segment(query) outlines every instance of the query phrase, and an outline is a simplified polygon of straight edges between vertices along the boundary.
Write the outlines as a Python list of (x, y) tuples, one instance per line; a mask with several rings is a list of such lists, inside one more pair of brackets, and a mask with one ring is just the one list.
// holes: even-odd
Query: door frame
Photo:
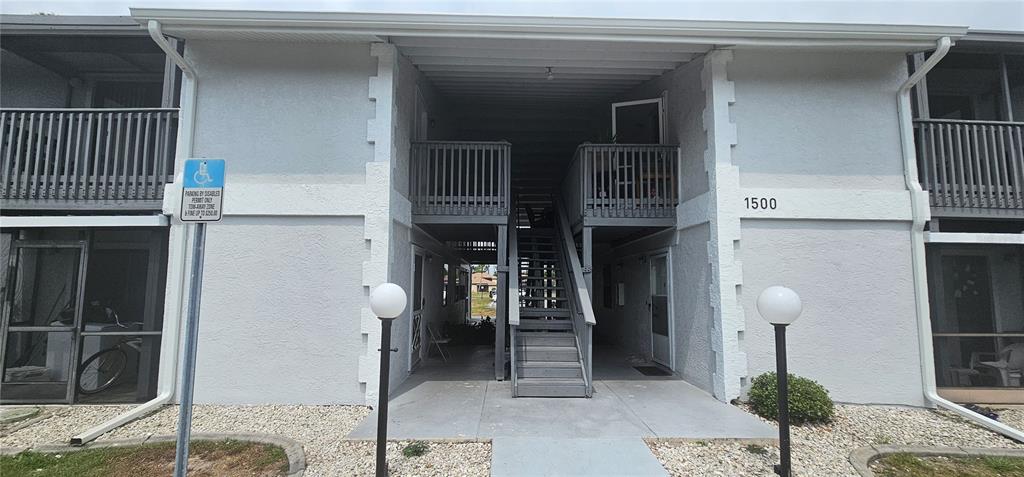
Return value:
[(617, 108), (656, 103), (658, 106), (658, 119), (659, 123), (658, 128), (659, 139), (658, 144), (665, 144), (666, 136), (666, 115), (665, 106), (667, 103), (667, 90), (658, 97), (645, 99), (611, 103), (611, 128), (613, 137), (617, 137), (617, 117), (616, 112)]
[[(407, 307), (409, 320), (408, 347), (409, 350), (408, 355), (407, 370), (411, 372), (416, 366), (422, 363), (424, 352), (425, 321), (423, 316), (426, 298), (424, 293), (425, 281), (426, 278), (427, 250), (417, 245), (411, 245), (412, 252), (410, 264), (410, 292), (408, 298), (411, 305)], [(420, 340), (418, 356), (414, 356), (414, 348), (413, 341), (415, 336), (414, 329), (416, 322), (414, 317), (417, 312), (415, 300), (416, 294), (415, 290), (416, 284), (416, 258), (418, 255), (421, 259), (420, 282), (420, 307), (419, 311), (420, 317), (419, 336)]]
[[(78, 240), (55, 240), (15, 239), (11, 241), (8, 266), (8, 277), (7, 290), (2, 298), (2, 316), (0, 316), (0, 372), (6, 373), (7, 338), (13, 327), (18, 332), (70, 333), (70, 348), (68, 352), (68, 378), (65, 384), (66, 390), (64, 399), (45, 399), (31, 400), (35, 403), (56, 403), (73, 404), (76, 396), (80, 348), (82, 339), (81, 335), (82, 319), (90, 245), (89, 238)], [(59, 327), (43, 326), (9, 326), (12, 310), (11, 301), (15, 292), (18, 264), (20, 256), (19, 249), (79, 249), (78, 270), (75, 285), (75, 311), (72, 325)], [(3, 386), (32, 386), (33, 382), (27, 383), (8, 383)], [(14, 403), (23, 401), (0, 399), (0, 403)], [(36, 384), (49, 384), (53, 382)]]
[(646, 256), (648, 272), (648, 301), (653, 297), (655, 275), (653, 264), (654, 259), (664, 257), (666, 261), (667, 301), (666, 310), (667, 314), (669, 350), (668, 363), (659, 362), (654, 354), (653, 309), (653, 301), (649, 301), (647, 317), (652, 329), (649, 334), (652, 356), (652, 361), (667, 367), (673, 372), (676, 354), (674, 330), (674, 298), (673, 287), (672, 256), (671, 249), (663, 248), (649, 252)]

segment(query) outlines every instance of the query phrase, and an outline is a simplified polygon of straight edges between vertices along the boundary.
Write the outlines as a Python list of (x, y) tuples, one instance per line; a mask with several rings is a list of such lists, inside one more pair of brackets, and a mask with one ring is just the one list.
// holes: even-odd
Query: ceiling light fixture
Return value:
[(546, 79), (550, 81), (555, 79), (555, 78), (552, 67), (547, 67), (546, 70)]

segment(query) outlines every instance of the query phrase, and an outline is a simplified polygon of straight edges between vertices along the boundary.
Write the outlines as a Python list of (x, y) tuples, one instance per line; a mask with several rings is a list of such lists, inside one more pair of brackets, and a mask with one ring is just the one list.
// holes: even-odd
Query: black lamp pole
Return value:
[(786, 324), (774, 324), (776, 345), (777, 376), (778, 390), (778, 414), (780, 449), (780, 463), (775, 466), (774, 470), (780, 477), (791, 477), (791, 469), (790, 429), (789, 420), (788, 397), (788, 378), (786, 350)]
[(387, 426), (390, 364), (390, 353), (398, 349), (391, 349), (391, 331), (393, 318), (380, 318), (382, 328), (381, 333), (381, 345), (380, 372), (377, 431), (376, 458), (376, 477), (387, 477), (388, 471), (386, 456)]

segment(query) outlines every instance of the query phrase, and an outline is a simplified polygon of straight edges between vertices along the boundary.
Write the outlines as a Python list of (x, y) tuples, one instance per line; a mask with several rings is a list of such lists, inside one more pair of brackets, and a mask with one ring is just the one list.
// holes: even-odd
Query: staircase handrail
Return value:
[(508, 248), (509, 246), (508, 261), (508, 301), (508, 322), (510, 326), (518, 326), (520, 323), (520, 312), (519, 308), (520, 300), (520, 292), (519, 287), (520, 275), (518, 249), (518, 239), (516, 214), (514, 212), (510, 218)]
[(562, 242), (560, 246), (565, 254), (570, 268), (569, 273), (580, 307), (580, 312), (584, 315), (584, 320), (587, 325), (597, 325), (589, 290), (587, 287), (581, 264), (577, 253), (576, 247), (566, 213), (561, 201), (556, 201), (555, 206), (558, 212), (558, 219), (559, 235)]

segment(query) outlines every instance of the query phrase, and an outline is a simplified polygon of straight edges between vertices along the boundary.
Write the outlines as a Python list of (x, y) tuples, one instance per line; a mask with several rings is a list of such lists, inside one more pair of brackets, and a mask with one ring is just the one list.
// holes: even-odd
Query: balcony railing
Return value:
[(119, 208), (159, 208), (162, 202), (164, 185), (172, 182), (174, 167), (173, 162), (178, 113), (177, 109), (1, 109), (0, 114), (0, 158), (1, 162), (0, 198), (5, 208), (91, 208), (96, 209)]
[(923, 119), (914, 121), (920, 179), (922, 187), (930, 192), (930, 206), (940, 208), (995, 209), (1024, 209), (1024, 123), (954, 120)]
[(591, 218), (675, 218), (675, 208), (678, 203), (678, 146), (672, 145), (637, 144), (583, 144), (578, 147), (562, 186), (562, 194), (568, 213), (584, 219)]
[(411, 151), (410, 194), (413, 214), (421, 216), (481, 216), (504, 217), (508, 215), (510, 198), (509, 187), (511, 145), (507, 142), (430, 142), (413, 142)]

